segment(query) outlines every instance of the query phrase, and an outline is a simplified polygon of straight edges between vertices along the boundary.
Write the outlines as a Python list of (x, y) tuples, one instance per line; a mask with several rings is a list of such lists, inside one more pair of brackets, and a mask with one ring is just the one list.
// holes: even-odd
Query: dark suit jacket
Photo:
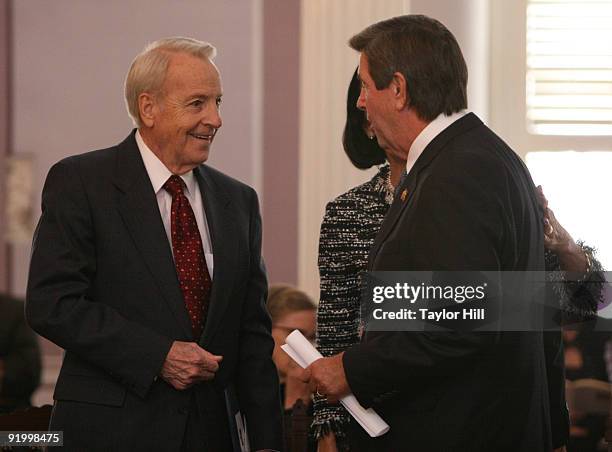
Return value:
[[(345, 352), (343, 361), (350, 386), (357, 398), (366, 406), (373, 406), (391, 426), (390, 432), (379, 439), (360, 438), (358, 449), (368, 450), (463, 451), (551, 451), (550, 427), (545, 363), (541, 333), (475, 333), (463, 332), (439, 333), (427, 332), (367, 332), (361, 344)], [(425, 149), (399, 190), (407, 190), (408, 196), (405, 202), (398, 196), (388, 212), (370, 254), (369, 270), (497, 271), (544, 270), (543, 239), (540, 214), (533, 183), (526, 168), (517, 155), (473, 114), (468, 114), (455, 122), (436, 137)]]
[[(180, 450), (192, 395), (196, 398), (210, 450), (228, 450), (227, 418), (222, 389), (233, 382), (247, 420), (253, 448), (281, 448), (281, 419), (277, 373), (271, 358), (273, 343), (270, 333), (271, 323), (264, 305), (268, 285), (261, 257), (261, 223), (256, 193), (249, 187), (205, 165), (194, 169), (202, 194), (214, 253), (213, 281), (208, 316), (202, 337), (194, 339), (176, 274), (171, 251), (152, 186), (139, 153), (133, 133), (117, 146), (64, 159), (51, 168), (42, 192), (42, 214), (34, 238), (25, 312), (33, 329), (67, 350), (54, 393), (56, 402), (50, 428), (64, 431), (64, 443), (74, 450)], [(197, 341), (204, 349), (224, 357), (214, 381), (202, 383), (187, 391), (177, 391), (157, 376), (174, 340)]]

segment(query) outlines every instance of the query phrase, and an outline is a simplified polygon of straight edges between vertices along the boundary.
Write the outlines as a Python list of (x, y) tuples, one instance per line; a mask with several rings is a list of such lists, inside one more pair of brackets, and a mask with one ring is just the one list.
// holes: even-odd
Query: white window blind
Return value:
[(544, 135), (612, 135), (612, 0), (528, 0), (527, 11), (527, 63), (526, 81), (527, 125), (530, 133)]

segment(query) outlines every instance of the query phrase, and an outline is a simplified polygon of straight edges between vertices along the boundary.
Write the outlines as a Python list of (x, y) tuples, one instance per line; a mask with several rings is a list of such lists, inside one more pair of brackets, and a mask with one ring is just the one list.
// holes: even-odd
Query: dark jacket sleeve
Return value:
[(42, 213), (34, 236), (26, 300), (26, 318), (33, 329), (61, 347), (107, 372), (143, 398), (159, 372), (173, 341), (132, 320), (126, 318), (111, 306), (93, 299), (96, 271), (96, 232), (90, 211), (96, 207), (90, 205), (75, 158), (69, 158), (53, 166), (48, 175), (42, 194)]
[(277, 370), (272, 360), (274, 344), (271, 334), (271, 321), (265, 306), (267, 295), (267, 278), (261, 254), (262, 230), (257, 195), (251, 189), (250, 232), (250, 275), (247, 284), (247, 294), (241, 318), (239, 367), (239, 386), (238, 391), (242, 409), (246, 417), (252, 450), (267, 449), (282, 450), (282, 441), (281, 408)]

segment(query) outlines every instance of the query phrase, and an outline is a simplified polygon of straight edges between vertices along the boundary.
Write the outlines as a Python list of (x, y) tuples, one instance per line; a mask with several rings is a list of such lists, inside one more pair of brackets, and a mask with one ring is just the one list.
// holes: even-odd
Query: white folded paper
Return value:
[[(390, 429), (389, 425), (371, 408), (367, 409), (363, 408), (352, 393), (340, 399), (342, 404), (353, 417), (364, 429), (372, 437), (377, 437), (386, 433)], [(295, 361), (303, 368), (305, 368), (318, 359), (323, 357), (310, 342), (301, 334), (299, 330), (294, 330), (286, 339), (286, 343), (280, 347)]]

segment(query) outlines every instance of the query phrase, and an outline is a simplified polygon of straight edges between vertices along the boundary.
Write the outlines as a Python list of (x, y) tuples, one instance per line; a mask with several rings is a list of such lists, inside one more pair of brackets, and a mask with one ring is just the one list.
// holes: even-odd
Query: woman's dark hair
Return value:
[(365, 112), (357, 108), (356, 104), (360, 94), (361, 86), (357, 71), (356, 69), (349, 86), (347, 97), (347, 117), (342, 139), (345, 152), (353, 165), (360, 169), (367, 169), (375, 165), (385, 163), (386, 157), (384, 152), (375, 139), (369, 139), (363, 128), (366, 120)]

